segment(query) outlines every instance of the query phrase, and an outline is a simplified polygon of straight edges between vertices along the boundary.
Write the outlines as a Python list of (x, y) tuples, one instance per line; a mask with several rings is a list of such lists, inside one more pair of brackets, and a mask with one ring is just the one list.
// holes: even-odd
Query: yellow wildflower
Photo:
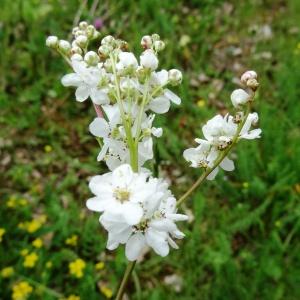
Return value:
[(103, 262), (99, 262), (95, 264), (95, 269), (98, 271), (104, 269), (105, 264)]
[(52, 152), (53, 149), (51, 145), (45, 145), (44, 150), (47, 154), (48, 153)]
[(24, 257), (24, 259), (23, 266), (27, 268), (33, 268), (35, 265), (39, 257), (38, 256), (35, 252), (33, 252), (29, 254)]
[(6, 231), (4, 228), (0, 228), (0, 242), (2, 242), (2, 238)]
[(13, 196), (9, 198), (6, 204), (8, 206), (6, 207), (12, 208), (16, 207), (17, 203), (17, 200), (15, 196)]
[(20, 252), (21, 256), (26, 256), (29, 252), (29, 250), (27, 249), (22, 249)]
[(48, 261), (46, 264), (46, 268), (50, 269), (51, 267), (52, 269), (53, 263), (50, 261)]
[(32, 221), (28, 222), (25, 223), (25, 227), (26, 229), (29, 233), (33, 233), (37, 231), (42, 225), (38, 220), (34, 219)]
[(41, 248), (43, 246), (43, 242), (42, 239), (38, 238), (36, 238), (32, 243), (32, 245), (36, 248)]
[(73, 295), (68, 296), (67, 300), (80, 300), (80, 297), (72, 294)]
[(108, 287), (104, 285), (102, 285), (100, 286), (100, 290), (105, 296), (105, 297), (109, 299), (112, 298), (113, 294), (113, 291)]
[(67, 244), (65, 245), (76, 246), (78, 241), (78, 236), (74, 234), (75, 235), (70, 236), (72, 237), (67, 238), (65, 242)]
[(6, 278), (11, 277), (13, 275), (14, 271), (13, 267), (6, 267), (2, 269), (1, 272), (1, 277)]
[(205, 105), (206, 104), (204, 99), (199, 99), (197, 102), (197, 106), (200, 108), (204, 107)]
[(69, 264), (69, 270), (70, 274), (76, 277), (76, 278), (80, 278), (83, 277), (83, 270), (85, 269), (86, 265), (86, 263), (81, 259), (79, 258), (74, 261), (70, 263)]
[(249, 183), (248, 182), (244, 182), (243, 184), (243, 188), (246, 189), (250, 188), (249, 187)]
[(15, 300), (22, 300), (27, 299), (27, 298), (31, 292), (32, 294), (33, 289), (26, 281), (22, 281), (17, 284), (14, 285), (12, 291), (13, 289), (12, 299)]
[(19, 205), (24, 206), (26, 206), (28, 204), (28, 200), (24, 198), (22, 198), (18, 200)]

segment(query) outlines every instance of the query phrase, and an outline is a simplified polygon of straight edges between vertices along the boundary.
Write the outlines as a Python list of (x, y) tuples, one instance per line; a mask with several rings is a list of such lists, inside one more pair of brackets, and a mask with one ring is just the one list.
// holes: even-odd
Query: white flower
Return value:
[(158, 59), (154, 52), (150, 49), (148, 49), (144, 51), (140, 57), (140, 64), (145, 68), (153, 70), (153, 71), (157, 69), (158, 65)]
[(251, 70), (250, 71), (246, 71), (246, 72), (242, 74), (241, 78), (241, 82), (245, 84), (247, 84), (248, 80), (253, 79), (257, 79), (257, 73), (255, 71)]
[(89, 186), (91, 190), (96, 197), (92, 198), (87, 201), (87, 207), (91, 210), (99, 212), (107, 211), (108, 212), (122, 215), (127, 224), (132, 225), (138, 224), (140, 222), (143, 215), (143, 210), (141, 205), (147, 197), (153, 196), (153, 191), (150, 185), (146, 183), (147, 176), (143, 173), (138, 174), (133, 172), (129, 164), (125, 164), (120, 166), (113, 171), (103, 175), (95, 176), (91, 179)]
[(238, 107), (242, 105), (243, 105), (249, 101), (251, 97), (247, 92), (242, 89), (237, 89), (233, 91), (231, 95), (231, 100), (234, 107)]
[(48, 38), (47, 36), (46, 42), (46, 46), (53, 48), (56, 48), (58, 45), (59, 41), (57, 36), (49, 36)]
[(249, 114), (243, 127), (240, 133), (239, 138), (240, 139), (253, 139), (260, 138), (262, 130), (259, 128), (251, 130), (250, 131), (251, 126), (256, 124), (258, 121), (258, 114), (255, 112)]
[(105, 71), (96, 67), (87, 67), (85, 62), (72, 59), (72, 66), (75, 72), (70, 74), (65, 75), (62, 79), (62, 84), (65, 86), (73, 86), (77, 87), (75, 94), (76, 100), (80, 102), (85, 101), (89, 96), (95, 104), (101, 105), (109, 103), (109, 99), (107, 94), (108, 90), (104, 88), (97, 88), (102, 76), (106, 76)]
[(120, 52), (119, 57), (119, 61), (117, 65), (117, 69), (120, 70), (127, 69), (131, 69), (135, 70), (138, 66), (138, 63), (136, 58), (133, 53), (127, 52)]
[[(168, 185), (162, 180), (154, 178), (150, 178), (146, 181), (143, 179), (148, 177), (150, 173), (141, 173), (137, 176), (142, 176), (142, 180), (137, 183), (132, 183), (129, 188), (134, 188), (133, 193), (138, 191), (141, 195), (138, 196), (139, 204), (143, 212), (139, 222), (135, 224), (129, 224), (123, 210), (113, 211), (106, 210), (100, 217), (100, 222), (108, 232), (107, 248), (111, 250), (116, 249), (121, 244), (126, 244), (125, 250), (126, 256), (130, 261), (137, 260), (145, 246), (151, 247), (159, 256), (166, 256), (169, 252), (170, 246), (176, 249), (179, 248), (172, 238), (182, 239), (184, 235), (177, 227), (175, 223), (177, 221), (187, 220), (187, 216), (176, 213), (176, 201), (168, 189)], [(102, 212), (102, 207), (100, 207)]]
[(161, 114), (168, 112), (170, 108), (171, 103), (169, 102), (173, 102), (175, 104), (180, 105), (181, 101), (181, 99), (174, 93), (168, 89), (164, 89), (163, 94), (159, 96), (152, 99), (149, 103), (148, 108), (152, 110), (152, 111), (156, 113)]

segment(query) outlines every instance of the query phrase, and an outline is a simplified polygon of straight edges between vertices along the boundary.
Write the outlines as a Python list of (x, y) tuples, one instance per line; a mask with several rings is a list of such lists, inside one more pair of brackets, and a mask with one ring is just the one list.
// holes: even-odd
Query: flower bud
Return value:
[(182, 74), (179, 70), (175, 69), (170, 69), (172, 70), (169, 70), (168, 74), (168, 78), (169, 82), (173, 85), (177, 85), (181, 83), (182, 79)]
[(78, 35), (80, 36), (76, 37), (76, 42), (81, 48), (85, 48), (86, 47), (88, 43), (88, 39), (87, 36), (83, 35)]
[(79, 30), (76, 31), (74, 37), (75, 35), (75, 39), (76, 38), (80, 36), (85, 36), (85, 34), (86, 36), (85, 31), (79, 29)]
[(247, 92), (242, 89), (237, 89), (233, 91), (231, 95), (231, 100), (234, 107), (238, 107), (242, 105), (243, 105), (249, 101), (251, 97), (250, 96)]
[(161, 41), (155, 41), (154, 44), (154, 50), (158, 52), (160, 52), (160, 51), (164, 50), (165, 46), (165, 43), (164, 42), (160, 40)]
[(79, 27), (77, 26), (73, 28), (72, 31), (72, 35), (75, 36), (77, 31), (79, 30)]
[(69, 52), (71, 48), (71, 46), (69, 42), (65, 40), (59, 40), (59, 42), (58, 46), (59, 50), (60, 50), (65, 53)]
[(83, 21), (79, 23), (79, 27), (81, 30), (85, 30), (88, 26), (88, 23), (85, 21)]
[(154, 35), (153, 33), (151, 37), (153, 42), (158, 41), (160, 40), (160, 36), (159, 35), (155, 33)]
[(110, 53), (111, 53), (113, 49), (112, 46), (111, 46), (107, 44), (103, 44), (105, 45), (101, 45), (98, 50), (98, 52), (100, 56), (106, 58), (104, 57), (108, 57)]
[(153, 71), (157, 69), (158, 65), (158, 60), (155, 54), (151, 49), (148, 49), (144, 51), (140, 57), (140, 64), (145, 68), (150, 69)]
[(255, 79), (250, 79), (248, 80), (246, 85), (254, 91), (256, 91), (259, 85), (258, 81)]
[(249, 70), (251, 71), (246, 71), (246, 72), (242, 74), (241, 78), (241, 82), (244, 84), (247, 84), (247, 81), (251, 79), (257, 79), (257, 73), (255, 71)]
[(152, 45), (152, 38), (148, 35), (144, 36), (143, 36), (141, 40), (141, 46), (145, 49), (150, 49)]
[(88, 37), (88, 38), (92, 39), (94, 35), (95, 31), (95, 27), (92, 25), (88, 25), (86, 29), (86, 34)]
[(80, 54), (80, 56), (83, 52), (81, 48), (77, 46), (73, 46), (71, 49), (71, 54)]
[(58, 45), (59, 41), (57, 36), (49, 36), (48, 38), (47, 36), (46, 42), (46, 46), (47, 46), (51, 48), (56, 48)]
[(84, 57), (84, 60), (88, 65), (92, 66), (96, 66), (99, 61), (99, 57), (96, 52), (92, 51), (90, 51), (86, 53)]
[(79, 54), (75, 54), (71, 56), (71, 60), (74, 61), (82, 61), (83, 59), (83, 57)]
[(109, 35), (105, 37), (101, 40), (101, 45), (108, 45), (112, 46), (114, 44), (115, 40), (115, 38), (113, 36)]
[(100, 32), (96, 30), (95, 30), (92, 37), (93, 40), (98, 39), (100, 36)]

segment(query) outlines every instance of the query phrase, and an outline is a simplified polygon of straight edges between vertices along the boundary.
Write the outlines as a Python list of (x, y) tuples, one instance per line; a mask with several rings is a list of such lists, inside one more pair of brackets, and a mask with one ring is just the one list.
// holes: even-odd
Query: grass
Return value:
[[(187, 236), (180, 244), (180, 250), (172, 252), (165, 260), (148, 252), (143, 262), (137, 266), (129, 291), (132, 299), (200, 299), (231, 299), (296, 300), (300, 298), (300, 244), (297, 238), (300, 231), (300, 143), (299, 119), (300, 113), (300, 62), (299, 1), (234, 1), (226, 2), (214, 0), (196, 1), (125, 1), (102, 1), (92, 17), (90, 13), (91, 0), (82, 12), (82, 19), (93, 21), (94, 17), (101, 17), (104, 23), (103, 34), (114, 34), (127, 40), (138, 54), (140, 38), (145, 34), (156, 32), (167, 42), (167, 49), (160, 55), (161, 66), (165, 68), (177, 67), (184, 72), (184, 81), (178, 92), (183, 100), (183, 105), (156, 119), (156, 126), (164, 126), (164, 134), (157, 144), (161, 166), (161, 175), (171, 178), (174, 193), (179, 197), (199, 175), (198, 171), (190, 169), (181, 157), (183, 150), (193, 144), (193, 137), (201, 135), (201, 126), (217, 112), (223, 113), (230, 109), (229, 94), (236, 86), (232, 79), (237, 77), (246, 69), (254, 69), (259, 73), (261, 85), (254, 109), (259, 112), (263, 135), (261, 140), (241, 143), (236, 151), (236, 172), (219, 174), (215, 181), (206, 183), (187, 203), (184, 210), (193, 214), (193, 221), (183, 228)], [(79, 5), (77, 1), (3, 0), (0, 16), (1, 23), (0, 90), (0, 227), (5, 229), (0, 246), (0, 270), (11, 265), (15, 271), (9, 278), (0, 278), (0, 299), (11, 299), (13, 286), (20, 281), (27, 281), (34, 289), (29, 299), (57, 299), (76, 295), (83, 299), (105, 299), (113, 296), (126, 265), (123, 249), (113, 252), (105, 251), (106, 234), (99, 225), (97, 216), (86, 211), (85, 200), (90, 196), (87, 186), (89, 177), (105, 170), (104, 166), (96, 162), (97, 144), (88, 132), (87, 126), (94, 116), (92, 108), (86, 103), (75, 103), (73, 92), (61, 86), (59, 79), (69, 71), (58, 56), (45, 47), (45, 37), (51, 33), (64, 39), (69, 33)], [(69, 272), (69, 265), (78, 258), (84, 260), (83, 276), (78, 278)], [(24, 249), (36, 253), (38, 259), (32, 268), (24, 267)], [(35, 248), (32, 243), (37, 238), (42, 239), (42, 248)], [(65, 243), (73, 235), (77, 236), (77, 242)], [(41, 222), (40, 227), (34, 231), (34, 224)], [(199, 78), (199, 74), (206, 74), (207, 79)], [(272, 35), (267, 31), (271, 27)]]

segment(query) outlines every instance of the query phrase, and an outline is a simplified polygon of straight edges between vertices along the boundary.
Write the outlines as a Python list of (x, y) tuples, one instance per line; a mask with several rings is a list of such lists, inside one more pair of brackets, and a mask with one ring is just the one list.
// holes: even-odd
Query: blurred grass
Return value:
[[(187, 235), (178, 251), (173, 251), (165, 260), (148, 252), (145, 261), (137, 267), (138, 280), (129, 287), (133, 299), (237, 299), (296, 300), (300, 298), (300, 245), (299, 241), (300, 221), (300, 146), (299, 142), (300, 96), (300, 37), (299, 28), (300, 4), (298, 0), (282, 1), (164, 1), (150, 0), (125, 1), (101, 1), (93, 17), (88, 13), (93, 1), (89, 1), (80, 18), (92, 21), (99, 16), (104, 23), (101, 33), (116, 35), (128, 41), (138, 54), (140, 38), (145, 34), (156, 32), (167, 42), (167, 49), (160, 55), (161, 68), (180, 68), (184, 73), (184, 83), (178, 90), (184, 105), (155, 120), (157, 124), (164, 127), (164, 135), (157, 144), (162, 164), (161, 174), (172, 179), (174, 193), (179, 196), (197, 176), (198, 172), (189, 168), (181, 157), (183, 149), (193, 144), (193, 137), (201, 135), (201, 126), (217, 112), (223, 113), (230, 109), (229, 94), (236, 85), (231, 79), (238, 77), (246, 69), (254, 69), (259, 73), (261, 85), (255, 106), (260, 115), (260, 126), (263, 130), (263, 138), (258, 141), (240, 144), (236, 152), (236, 172), (220, 174), (214, 182), (209, 182), (191, 198), (184, 210), (193, 212), (195, 220), (183, 229)], [(104, 171), (103, 165), (96, 163), (97, 145), (86, 129), (95, 114), (88, 103), (78, 104), (73, 98), (73, 92), (61, 86), (60, 77), (69, 71), (60, 58), (45, 47), (45, 36), (52, 34), (67, 38), (79, 5), (78, 1), (1, 0), (0, 17), (0, 87), (0, 189), (1, 196), (0, 227), (6, 230), (0, 244), (0, 269), (13, 265), (14, 275), (9, 278), (0, 277), (0, 299), (11, 299), (13, 285), (24, 278), (35, 288), (29, 299), (55, 299), (54, 291), (66, 296), (74, 294), (84, 299), (106, 299), (105, 287), (114, 292), (126, 264), (122, 248), (115, 253), (105, 251), (105, 234), (98, 224), (97, 215), (86, 212), (85, 201), (89, 196), (87, 181), (90, 176)], [(86, 262), (83, 278), (76, 279), (69, 274), (68, 264), (79, 257)], [(41, 216), (46, 215), (48, 220), (35, 232), (30, 233), (18, 225)], [(32, 269), (24, 268), (21, 249), (37, 252), (39, 259)], [(65, 240), (75, 234), (78, 238), (77, 246), (66, 245)], [(31, 242), (38, 237), (42, 238), (43, 246), (36, 250)], [(95, 265), (100, 260), (105, 267), (99, 271)], [(26, 205), (22, 206), (19, 199), (27, 199)], [(15, 202), (14, 207), (9, 207), (9, 201)], [(165, 284), (172, 279), (176, 284)]]

